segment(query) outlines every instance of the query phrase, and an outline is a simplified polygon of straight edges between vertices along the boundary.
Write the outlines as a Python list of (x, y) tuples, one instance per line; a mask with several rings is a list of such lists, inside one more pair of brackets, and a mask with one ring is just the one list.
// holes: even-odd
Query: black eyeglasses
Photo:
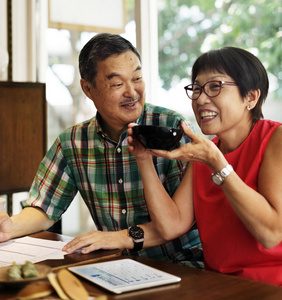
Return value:
[(198, 84), (190, 84), (184, 87), (185, 90), (188, 97), (192, 100), (196, 100), (199, 98), (203, 91), (209, 97), (215, 97), (219, 95), (221, 91), (223, 85), (236, 85), (238, 84), (234, 82), (220, 81), (207, 81), (202, 87)]

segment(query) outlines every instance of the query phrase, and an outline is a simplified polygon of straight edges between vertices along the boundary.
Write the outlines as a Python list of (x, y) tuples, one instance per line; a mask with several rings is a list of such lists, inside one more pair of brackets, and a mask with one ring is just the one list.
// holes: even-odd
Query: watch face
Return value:
[(129, 228), (129, 234), (132, 238), (136, 239), (140, 239), (144, 237), (144, 232), (142, 228), (138, 226), (133, 226)]
[(212, 174), (211, 178), (214, 184), (219, 185), (221, 185), (223, 182), (223, 178), (218, 174)]

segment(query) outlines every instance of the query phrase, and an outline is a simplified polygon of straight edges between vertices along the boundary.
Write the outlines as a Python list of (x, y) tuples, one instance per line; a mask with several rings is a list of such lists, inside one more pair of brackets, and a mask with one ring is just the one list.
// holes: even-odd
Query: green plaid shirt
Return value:
[[(30, 206), (36, 206), (42, 208), (50, 219), (58, 220), (71, 203), (78, 191), (79, 191), (89, 210), (98, 230), (109, 231), (115, 231), (125, 229), (135, 224), (143, 224), (150, 221), (150, 216), (146, 204), (141, 177), (135, 157), (127, 152), (127, 131), (122, 134), (118, 143), (109, 139), (98, 124), (100, 116), (98, 112), (96, 117), (65, 130), (56, 140), (42, 161), (31, 188), (29, 199), (25, 205)], [(174, 262), (191, 261), (193, 265), (198, 266), (198, 261), (202, 261), (202, 253), (197, 228), (175, 240), (156, 247), (147, 248), (133, 254)], [(174, 193), (184, 174), (186, 165), (180, 161), (154, 157), (154, 164), (161, 181), (170, 195)], [(140, 124), (167, 126), (178, 126), (183, 118), (175, 112), (164, 108), (146, 104), (144, 110), (136, 123)], [(186, 143), (183, 137), (181, 143)], [(131, 254), (129, 250), (124, 254)]]

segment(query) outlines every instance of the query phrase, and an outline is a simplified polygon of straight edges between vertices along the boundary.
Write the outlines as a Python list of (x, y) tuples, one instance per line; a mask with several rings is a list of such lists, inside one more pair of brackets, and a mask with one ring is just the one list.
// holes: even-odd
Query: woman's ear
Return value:
[(249, 110), (253, 109), (256, 105), (260, 96), (261, 92), (260, 89), (256, 89), (258, 90), (250, 90), (248, 94), (245, 99), (246, 99), (246, 103), (247, 107)]
[(91, 84), (86, 80), (81, 78), (80, 80), (80, 84), (82, 89), (86, 96), (90, 99), (92, 99), (91, 94), (91, 89), (93, 88)]

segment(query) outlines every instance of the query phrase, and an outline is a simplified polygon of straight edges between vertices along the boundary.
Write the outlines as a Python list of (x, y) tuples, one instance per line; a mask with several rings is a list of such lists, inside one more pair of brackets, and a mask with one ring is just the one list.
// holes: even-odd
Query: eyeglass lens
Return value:
[(187, 95), (190, 99), (194, 100), (198, 99), (204, 89), (205, 94), (210, 97), (214, 97), (218, 95), (220, 93), (222, 84), (221, 83), (220, 81), (209, 81), (211, 82), (207, 82), (202, 88), (200, 85), (196, 84), (192, 84), (188, 85), (186, 91)]

